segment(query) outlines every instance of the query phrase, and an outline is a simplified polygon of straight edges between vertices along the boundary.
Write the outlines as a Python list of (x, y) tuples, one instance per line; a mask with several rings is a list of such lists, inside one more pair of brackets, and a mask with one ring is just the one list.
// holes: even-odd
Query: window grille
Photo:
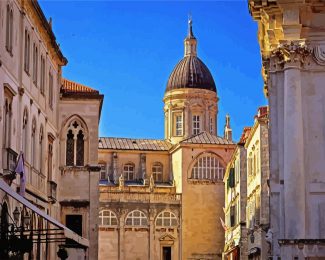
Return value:
[(72, 130), (69, 130), (67, 135), (66, 148), (66, 165), (69, 166), (73, 166), (74, 164), (74, 136)]
[(127, 215), (126, 221), (126, 225), (129, 226), (147, 226), (148, 224), (148, 222), (147, 218), (144, 213), (138, 210), (135, 210), (131, 212)]
[(103, 210), (99, 212), (99, 222), (101, 226), (116, 226), (118, 225), (118, 221), (115, 213), (109, 210)]
[(76, 165), (79, 166), (83, 166), (84, 164), (84, 136), (82, 130), (79, 130), (79, 132), (77, 136), (77, 146), (76, 161)]
[(218, 180), (222, 180), (223, 178), (224, 173), (224, 169), (217, 158), (215, 156), (209, 155), (203, 155), (197, 159), (197, 161), (193, 167), (192, 170), (191, 178), (194, 179), (203, 179)]
[(178, 223), (177, 218), (174, 213), (167, 211), (163, 211), (165, 212), (161, 212), (157, 217), (156, 222), (156, 226), (161, 227), (170, 227), (177, 226)]

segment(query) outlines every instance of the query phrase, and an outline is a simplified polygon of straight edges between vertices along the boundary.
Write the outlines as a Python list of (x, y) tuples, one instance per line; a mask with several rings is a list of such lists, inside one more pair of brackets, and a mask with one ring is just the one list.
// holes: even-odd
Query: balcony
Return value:
[(52, 203), (56, 202), (57, 198), (57, 184), (53, 181), (48, 181), (48, 186), (47, 184), (48, 190), (48, 198), (51, 203)]

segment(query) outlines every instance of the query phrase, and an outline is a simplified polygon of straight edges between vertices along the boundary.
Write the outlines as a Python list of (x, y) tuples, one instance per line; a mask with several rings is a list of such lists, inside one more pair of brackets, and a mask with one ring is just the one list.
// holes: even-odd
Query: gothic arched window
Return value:
[(3, 144), (5, 148), (10, 147), (11, 129), (11, 123), (12, 113), (11, 108), (12, 104), (10, 100), (9, 102), (9, 99), (6, 99), (4, 109), (4, 128), (3, 135), (4, 139)]
[(67, 130), (66, 139), (66, 165), (69, 166), (82, 166), (84, 165), (85, 153), (85, 131), (82, 125), (79, 121), (75, 120), (73, 120), (70, 124)]
[(218, 159), (215, 155), (211, 154), (204, 154), (197, 158), (195, 163), (192, 169), (191, 176), (192, 179), (199, 179), (218, 180), (222, 180), (223, 178), (224, 172), (224, 168), (220, 163)]
[(39, 161), (39, 172), (42, 173), (43, 169), (43, 137), (44, 139), (43, 134), (43, 126), (40, 127), (39, 140), (39, 157), (38, 155)]

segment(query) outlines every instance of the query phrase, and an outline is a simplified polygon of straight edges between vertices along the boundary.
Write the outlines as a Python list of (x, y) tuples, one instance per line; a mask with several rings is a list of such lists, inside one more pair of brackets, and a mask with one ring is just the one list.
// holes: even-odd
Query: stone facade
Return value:
[(117, 259), (121, 260), (134, 259), (159, 259), (163, 260), (180, 259), (221, 259), (224, 245), (224, 232), (219, 219), (223, 216), (224, 194), (223, 176), (225, 168), (235, 147), (231, 140), (216, 136), (217, 130), (216, 123), (218, 98), (213, 78), (205, 65), (196, 56), (196, 40), (192, 31), (192, 24), (190, 20), (188, 37), (184, 40), (185, 48), (185, 56), (176, 66), (168, 82), (164, 98), (165, 126), (165, 140), (156, 140), (102, 137), (99, 143), (99, 162), (102, 166), (100, 189), (99, 259)]
[(262, 1), (249, 1), (250, 12), (259, 25), (258, 33), (263, 63), (263, 74), (265, 82), (265, 89), (269, 100), (270, 116), (270, 187), (271, 191), (270, 210), (271, 229), (269, 233), (272, 241), (272, 255), (275, 260), (278, 256), (282, 259), (321, 259), (325, 257), (323, 207), (325, 202), (323, 165), (324, 165), (324, 130), (323, 116), (325, 68), (324, 47), (325, 36), (324, 32), (325, 24), (325, 15), (324, 2), (316, 0), (308, 1)]
[[(50, 227), (48, 217), (65, 224), (82, 236), (90, 240), (90, 250), (67, 248), (70, 258), (80, 257), (90, 259), (97, 259), (97, 230), (99, 193), (98, 192), (99, 167), (97, 166), (98, 154), (90, 151), (97, 151), (98, 141), (98, 126), (101, 106), (103, 97), (97, 91), (82, 85), (62, 79), (62, 66), (67, 65), (67, 60), (61, 52), (51, 28), (51, 21), (47, 21), (37, 1), (27, 1), (11, 0), (0, 2), (0, 108), (0, 145), (1, 149), (0, 164), (0, 177), (11, 185), (12, 192), (18, 192), (22, 189), (19, 174), (14, 174), (18, 153), (22, 152), (24, 156), (24, 167), (26, 178), (26, 191), (24, 197), (41, 211), (47, 214), (46, 218), (41, 217), (39, 213), (30, 209), (12, 198), (9, 193), (0, 191), (0, 211), (2, 218), (12, 224), (14, 209), (19, 210), (21, 215), (28, 213), (31, 217), (31, 224), (29, 228), (35, 230), (39, 229), (44, 230)], [(76, 133), (75, 143), (78, 150), (71, 152), (74, 156), (82, 150), (82, 162), (77, 163), (67, 166), (66, 162), (67, 140), (67, 129), (76, 122), (81, 126), (82, 133)], [(33, 249), (24, 255), (29, 255), (29, 259), (56, 259), (58, 245), (66, 244), (62, 241), (47, 244), (34, 241)], [(80, 232), (74, 229), (76, 223), (67, 223), (67, 216), (82, 216), (82, 226)], [(8, 257), (1, 254), (0, 259)], [(84, 137), (78, 139), (77, 134)]]

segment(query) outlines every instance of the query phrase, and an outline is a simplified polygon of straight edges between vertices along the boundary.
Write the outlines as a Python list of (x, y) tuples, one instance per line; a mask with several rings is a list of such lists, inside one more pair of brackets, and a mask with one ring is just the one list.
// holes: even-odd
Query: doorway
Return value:
[(173, 259), (171, 257), (171, 247), (169, 246), (164, 246), (162, 249), (162, 251), (163, 255), (162, 260), (169, 260)]

